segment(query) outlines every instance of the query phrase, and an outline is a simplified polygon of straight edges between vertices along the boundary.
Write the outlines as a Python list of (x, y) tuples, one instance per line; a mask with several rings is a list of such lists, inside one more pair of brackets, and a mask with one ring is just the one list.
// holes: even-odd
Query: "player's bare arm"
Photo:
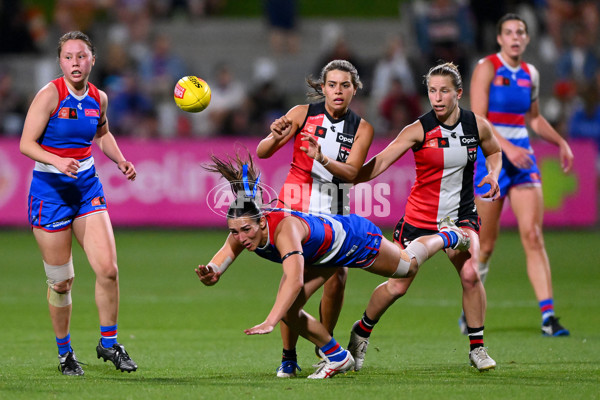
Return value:
[(532, 104), (530, 110), (526, 116), (531, 127), (535, 133), (545, 140), (558, 146), (559, 148), (559, 155), (564, 173), (567, 172), (572, 168), (574, 156), (568, 143), (551, 125), (539, 112), (539, 101), (535, 100)]
[(241, 252), (245, 249), (235, 240), (231, 234), (229, 234), (227, 239), (221, 249), (216, 253), (208, 264), (204, 265), (199, 265), (195, 270), (202, 283), (208, 286), (211, 286), (217, 283), (222, 275)]
[(490, 184), (490, 190), (480, 197), (496, 200), (500, 194), (498, 179), (502, 165), (502, 149), (493, 132), (493, 127), (491, 123), (484, 118), (476, 114), (477, 125), (480, 137), (480, 144), (482, 151), (486, 158), (486, 167), (489, 173), (476, 186), (481, 187), (485, 184)]
[(354, 182), (355, 183), (365, 182), (374, 179), (386, 170), (416, 144), (422, 142), (424, 133), (422, 124), (418, 120), (404, 128), (392, 142), (383, 150), (362, 166)]
[(58, 92), (54, 84), (49, 83), (38, 92), (33, 100), (26, 117), (20, 143), (20, 149), (21, 153), (36, 161), (52, 165), (58, 169), (59, 171), (72, 178), (76, 178), (77, 172), (80, 166), (79, 160), (71, 158), (64, 158), (46, 151), (41, 147), (37, 141), (41, 136), (49, 120), (50, 116), (55, 109), (58, 103)]
[(257, 147), (256, 153), (259, 158), (269, 158), (290, 140), (303, 122), (306, 117), (308, 110), (308, 105), (298, 105), (289, 110), (288, 113), (272, 122), (270, 126), (270, 132), (267, 137), (262, 140)]
[(281, 256), (285, 258), (282, 264), (283, 274), (275, 302), (269, 314), (264, 322), (244, 331), (249, 335), (270, 333), (279, 322), (283, 318), (297, 298), (304, 284), (304, 259), (301, 253), (302, 249), (302, 241), (306, 238), (307, 234), (305, 225), (299, 220), (292, 217), (284, 219), (278, 226), (275, 233), (275, 245), (279, 249)]

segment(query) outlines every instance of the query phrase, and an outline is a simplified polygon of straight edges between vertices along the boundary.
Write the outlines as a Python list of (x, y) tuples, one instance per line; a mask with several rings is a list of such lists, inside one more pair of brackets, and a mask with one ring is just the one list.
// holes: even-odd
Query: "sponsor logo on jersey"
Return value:
[(315, 124), (307, 123), (306, 123), (304, 128), (303, 131), (305, 131), (307, 133), (314, 135), (317, 127)]
[(435, 138), (425, 142), (423, 146), (425, 148), (448, 148), (449, 146), (449, 142), (447, 138)]
[(321, 126), (316, 126), (314, 135), (317, 137), (323, 138), (326, 136), (327, 130), (327, 129)]
[(336, 142), (351, 146), (352, 146), (354, 140), (354, 136), (340, 132), (341, 133), (337, 133)]
[(531, 81), (527, 79), (524, 79), (520, 78), (522, 79), (517, 79), (517, 85), (521, 87), (530, 87), (532, 86), (532, 82)]
[(66, 219), (59, 220), (46, 225), (44, 226), (50, 229), (57, 229), (70, 224), (71, 223), (71, 219), (69, 218), (64, 218)]
[(502, 76), (496, 76), (493, 81), (493, 85), (496, 86), (510, 86), (510, 79), (506, 77)]
[(105, 205), (105, 198), (102, 196), (98, 197), (97, 197), (93, 199), (92, 198), (91, 205), (94, 206), (98, 206)]
[(98, 117), (100, 116), (99, 109), (85, 109), (84, 112), (86, 117)]
[(74, 108), (64, 107), (66, 108), (61, 108), (58, 113), (58, 118), (63, 119), (78, 119), (77, 112), (78, 111)]
[(476, 145), (478, 144), (478, 140), (476, 136), (461, 136), (460, 139), (461, 146), (469, 146)]
[(425, 141), (435, 138), (441, 138), (442, 136), (442, 132), (440, 127), (438, 126), (433, 129), (427, 132), (425, 136), (426, 137)]

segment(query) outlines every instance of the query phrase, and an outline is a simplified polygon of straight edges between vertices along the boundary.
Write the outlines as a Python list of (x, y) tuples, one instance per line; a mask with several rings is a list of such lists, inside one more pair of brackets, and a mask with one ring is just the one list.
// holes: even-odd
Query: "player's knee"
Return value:
[(332, 282), (338, 287), (342, 288), (342, 290), (345, 286), (347, 280), (348, 272), (348, 268), (337, 268), (336, 272), (333, 276)]
[(96, 272), (97, 278), (110, 281), (116, 281), (118, 278), (118, 268), (116, 263), (111, 262), (101, 266), (97, 268)]
[(463, 266), (460, 276), (461, 276), (461, 281), (463, 288), (468, 289), (475, 287), (480, 281), (480, 277), (478, 272), (472, 263), (468, 263)]
[(405, 295), (405, 294), (408, 289), (408, 287), (405, 282), (399, 279), (392, 279), (387, 280), (386, 287), (389, 295), (391, 295), (395, 300)]
[(541, 228), (537, 226), (533, 226), (525, 231), (522, 235), (523, 242), (527, 248), (533, 249), (535, 250), (542, 249), (544, 246), (543, 236)]
[(68, 262), (62, 265), (50, 265), (44, 261), (44, 266), (47, 278), (47, 283), (49, 288), (48, 293), (48, 303), (57, 307), (65, 307), (71, 304), (71, 289), (74, 276), (74, 270), (72, 260), (69, 260)]
[(411, 277), (417, 273), (419, 266), (425, 262), (429, 256), (427, 247), (419, 241), (413, 241), (403, 250), (401, 250), (398, 264), (396, 270), (392, 276), (392, 278)]

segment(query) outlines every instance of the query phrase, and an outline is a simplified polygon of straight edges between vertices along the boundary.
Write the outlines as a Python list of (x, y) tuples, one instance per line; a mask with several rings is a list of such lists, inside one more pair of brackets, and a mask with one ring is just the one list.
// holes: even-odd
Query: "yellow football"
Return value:
[(178, 107), (187, 112), (201, 112), (209, 105), (211, 98), (211, 90), (208, 84), (203, 80), (194, 76), (185, 76), (180, 79), (175, 86), (174, 91), (174, 100)]

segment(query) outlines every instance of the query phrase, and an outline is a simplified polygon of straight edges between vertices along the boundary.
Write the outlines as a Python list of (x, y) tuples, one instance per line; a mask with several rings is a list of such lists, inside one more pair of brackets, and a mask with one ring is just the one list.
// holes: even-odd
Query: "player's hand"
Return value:
[(505, 155), (510, 162), (515, 166), (520, 169), (530, 169), (533, 165), (533, 161), (531, 157), (533, 151), (529, 149), (524, 148), (512, 144), (508, 145), (503, 145), (502, 150)]
[(476, 187), (481, 187), (485, 184), (489, 184), (491, 189), (480, 197), (493, 201), (499, 198), (500, 194), (500, 190), (499, 185), (496, 179), (488, 174), (481, 181)]
[(80, 164), (78, 160), (71, 158), (65, 158), (59, 157), (58, 161), (53, 164), (59, 171), (72, 178), (77, 179), (77, 174), (79, 167), (80, 169)]
[(306, 143), (299, 149), (304, 152), (311, 158), (316, 160), (320, 162), (323, 158), (321, 150), (321, 146), (318, 142), (315, 137), (309, 134), (303, 132), (301, 133), (302, 137), (301, 140)]
[(274, 139), (278, 142), (285, 138), (290, 134), (292, 126), (292, 121), (285, 115), (275, 120), (270, 126), (270, 129)]
[(559, 155), (561, 161), (561, 165), (565, 173), (571, 170), (573, 164), (574, 156), (570, 147), (566, 141), (560, 144)]
[(244, 333), (248, 335), (265, 334), (267, 334), (272, 332), (274, 328), (274, 326), (270, 324), (265, 321), (265, 322), (262, 323), (251, 328), (244, 330)]
[(220, 275), (213, 270), (211, 266), (199, 265), (195, 270), (195, 271), (202, 283), (207, 286), (211, 286), (217, 283), (220, 277)]
[(136, 177), (136, 171), (134, 165), (129, 161), (124, 160), (126, 161), (120, 161), (117, 165), (119, 169), (125, 175), (128, 180), (134, 181)]

